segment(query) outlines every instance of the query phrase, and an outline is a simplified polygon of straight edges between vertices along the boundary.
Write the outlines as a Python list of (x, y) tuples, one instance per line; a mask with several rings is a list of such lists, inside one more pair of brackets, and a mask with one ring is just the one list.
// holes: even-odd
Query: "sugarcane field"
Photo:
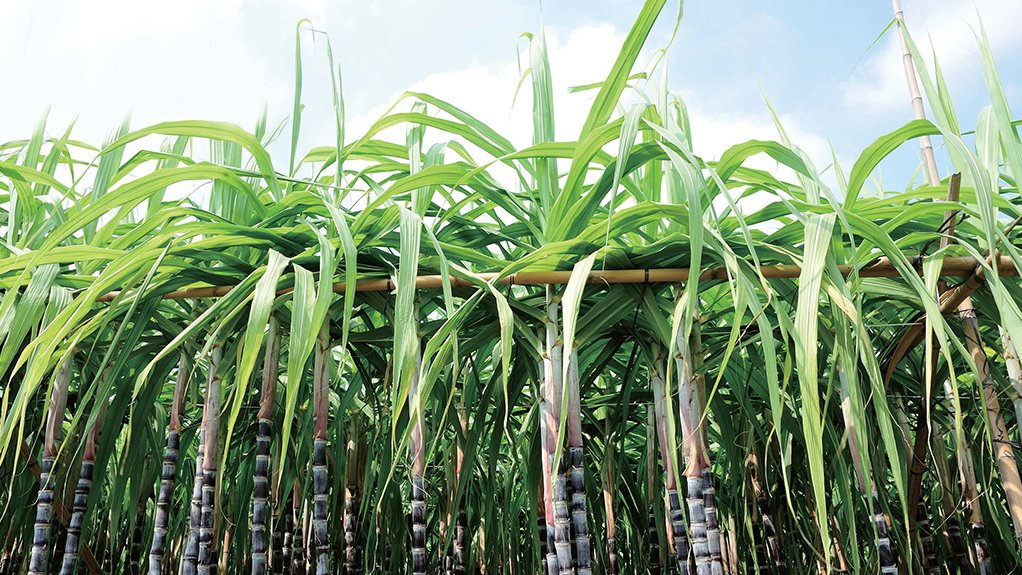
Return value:
[(851, 3), (627, 1), (469, 2), (273, 3), (185, 1), (179, 5), (11, 1), (0, 39), (6, 81), (0, 95), (0, 401), (0, 574), (503, 575), (1022, 574), (1022, 193), (1022, 41), (1022, 5), (1001, 1), (901, 0)]

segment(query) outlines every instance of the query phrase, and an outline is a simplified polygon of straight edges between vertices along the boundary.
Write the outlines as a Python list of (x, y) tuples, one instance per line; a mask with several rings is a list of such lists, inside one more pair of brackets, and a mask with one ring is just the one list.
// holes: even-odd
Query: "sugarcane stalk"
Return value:
[(603, 495), (606, 521), (607, 553), (608, 559), (606, 572), (610, 575), (617, 575), (619, 568), (616, 542), (615, 503), (615, 479), (613, 441), (609, 429), (609, 416), (606, 421), (606, 442), (604, 460)]
[(438, 546), (437, 553), (437, 564), (439, 567), (439, 572), (445, 575), (453, 575), (453, 549), (448, 549), (446, 544), (454, 523), (453, 512), (453, 508), (449, 508), (446, 512), (440, 519), (440, 525), (438, 526), (439, 534), (438, 540), (444, 544)]
[(51, 395), (44, 432), (44, 446), (36, 508), (36, 515), (33, 531), (33, 538), (28, 570), (29, 575), (43, 575), (47, 568), (46, 556), (49, 545), (50, 524), (53, 516), (54, 490), (54, 464), (60, 440), (71, 372), (71, 359), (70, 354), (57, 370)]
[[(722, 548), (715, 499), (715, 490), (713, 483), (706, 437), (706, 400), (703, 376), (698, 372), (702, 366), (703, 358), (700, 324), (698, 320), (693, 323), (689, 339), (689, 353), (688, 358), (692, 372), (692, 382), (699, 407), (699, 417), (696, 431), (702, 453), (701, 460), (703, 465), (701, 469), (703, 502), (706, 525), (707, 541), (712, 575), (723, 575), (723, 567)], [(693, 456), (689, 460), (697, 460)]]
[(936, 575), (940, 573), (940, 569), (936, 553), (936, 548), (932, 530), (929, 521), (929, 510), (923, 501), (917, 506), (916, 521), (917, 528), (919, 532), (924, 570), (928, 575)]
[(544, 492), (548, 549), (547, 562), (548, 575), (571, 572), (571, 554), (570, 531), (564, 479), (560, 469), (555, 469), (554, 457), (557, 451), (562, 394), (562, 347), (559, 335), (558, 321), (559, 301), (552, 288), (547, 286), (545, 296), (544, 338), (545, 344), (542, 354), (544, 376), (543, 391), (542, 417)]
[(279, 569), (275, 567), (275, 570), (282, 575), (286, 573), (290, 575), (294, 572), (293, 559), (294, 531), (294, 513), (293, 504), (294, 492), (291, 497), (287, 499), (292, 504), (285, 503), (285, 508), (282, 514), (282, 519), (283, 525), (282, 534), (281, 561), (279, 565)]
[(214, 343), (211, 350), (206, 394), (205, 441), (205, 449), (202, 465), (201, 507), (199, 527), (198, 550), (198, 564), (197, 571), (199, 575), (215, 575), (217, 567), (216, 562), (217, 558), (214, 548), (214, 523), (219, 424), (221, 404), (221, 378), (219, 367), (222, 356), (222, 349), (219, 343)]
[(679, 575), (689, 575), (689, 545), (684, 516), (681, 507), (681, 499), (678, 492), (677, 480), (670, 452), (668, 437), (668, 427), (665, 403), (666, 367), (660, 353), (653, 353), (657, 358), (650, 370), (650, 382), (653, 392), (657, 426), (658, 441), (661, 452), (661, 459), (664, 469), (664, 478), (669, 524), (677, 560)]
[(765, 517), (762, 512), (762, 508), (755, 496), (751, 496), (752, 516), (753, 558), (756, 569), (756, 573), (771, 573), (768, 564), (769, 560), (766, 546), (765, 521)]
[(850, 392), (848, 379), (843, 366), (839, 363), (836, 368), (840, 385), (842, 412), (848, 436), (848, 442), (858, 486), (863, 496), (871, 498), (874, 517), (874, 523), (877, 536), (876, 542), (880, 563), (880, 570), (884, 575), (897, 573), (897, 557), (891, 542), (888, 525), (889, 521), (884, 510), (879, 506), (879, 498), (871, 472), (861, 454), (855, 422), (851, 412)]
[(283, 575), (284, 570), (285, 560), (283, 553), (283, 525), (285, 522), (280, 511), (280, 505), (279, 496), (275, 493), (271, 517), (272, 524), (271, 529), (271, 545), (270, 572), (274, 575)]
[(98, 438), (103, 425), (106, 403), (101, 406), (96, 419), (87, 432), (86, 443), (79, 473), (79, 477), (75, 490), (71, 517), (69, 521), (60, 571), (61, 575), (73, 575), (79, 552), (82, 529), (87, 508), (87, 503), (92, 484), (96, 455)]
[(134, 524), (134, 529), (129, 546), (127, 571), (128, 575), (139, 575), (142, 558), (142, 540), (144, 535), (146, 502), (148, 498), (145, 494), (140, 494), (139, 500), (136, 506), (136, 514)]
[(357, 533), (358, 510), (357, 487), (350, 484), (346, 489), (345, 495), (343, 524), (345, 533), (345, 572), (352, 575), (361, 572), (361, 548)]
[[(79, 550), (78, 555), (91, 574), (96, 575), (106, 572), (91, 551), (87, 543), (79, 540)], [(27, 468), (37, 482), (41, 483), (41, 477), (42, 469), (39, 461), (27, 446), (21, 441), (20, 451), (26, 462)], [(53, 511), (57, 522), (69, 525), (72, 512), (64, 505), (60, 499), (53, 499)], [(23, 554), (24, 545), (17, 538), (12, 544), (12, 549), (9, 558), (9, 564), (21, 566), (24, 559)], [(31, 549), (31, 544), (27, 550), (30, 557)], [(1, 569), (0, 573), (5, 573)]]
[[(437, 550), (437, 559), (440, 572), (446, 575), (453, 575), (454, 564), (453, 557), (453, 538), (454, 526), (456, 521), (457, 481), (455, 477), (456, 456), (452, 456), (447, 474), (448, 481), (447, 502), (447, 507), (440, 519), (438, 540), (442, 543)], [(446, 545), (450, 536), (452, 540), (450, 545)]]
[(198, 566), (199, 530), (201, 521), (203, 473), (202, 469), (205, 456), (206, 434), (205, 425), (208, 413), (204, 404), (202, 418), (200, 424), (192, 493), (190, 500), (189, 528), (182, 565), (182, 575), (196, 575)]
[(708, 541), (711, 563), (711, 575), (723, 575), (725, 571), (724, 567), (723, 550), (715, 500), (715, 491), (711, 470), (707, 467), (702, 473), (704, 506)]
[(933, 452), (941, 455), (935, 458), (934, 469), (938, 483), (940, 498), (940, 505), (944, 515), (947, 519), (943, 521), (945, 539), (950, 542), (951, 552), (961, 572), (971, 574), (974, 570), (960, 529), (958, 509), (952, 496), (953, 486), (946, 456), (944, 455), (946, 448), (943, 441), (944, 433), (942, 426), (939, 422), (935, 420), (931, 440)]
[(655, 408), (651, 405), (647, 405), (647, 412), (646, 456), (647, 470), (647, 503), (649, 508), (647, 532), (649, 551), (649, 575), (661, 575), (661, 562), (659, 538), (655, 508), (656, 478), (656, 423)]
[(562, 457), (560, 462), (556, 463), (556, 469), (553, 484), (553, 492), (555, 524), (555, 547), (557, 551), (559, 572), (562, 575), (573, 575), (575, 571), (575, 560), (573, 552), (572, 524), (570, 510), (570, 494), (568, 484), (569, 465), (566, 457)]
[(592, 575), (591, 544), (588, 530), (587, 515), (587, 501), (584, 478), (584, 442), (581, 425), (581, 404), (577, 352), (573, 349), (568, 356), (568, 400), (567, 429), (570, 463), (572, 533), (575, 537), (573, 547), (576, 571), (580, 575)]
[(724, 538), (725, 559), (724, 568), (725, 575), (729, 575), (735, 573), (740, 573), (741, 564), (738, 558), (737, 541), (737, 529), (735, 516), (732, 514), (728, 519), (728, 527), (727, 531), (721, 533)]
[(154, 520), (154, 530), (148, 560), (148, 575), (160, 575), (163, 565), (169, 521), (170, 507), (176, 475), (176, 467), (179, 455), (180, 443), (180, 416), (190, 377), (189, 356), (181, 352), (171, 406), (163, 465), (161, 471), (161, 481), (156, 506), (156, 516)]
[[(540, 483), (537, 487), (537, 496), (536, 519), (538, 539), (540, 550), (540, 562), (541, 568), (540, 575), (547, 575), (549, 570), (548, 559), (549, 547), (548, 549), (546, 518), (543, 483), (546, 482), (541, 478)], [(541, 437), (540, 441), (543, 441)]]
[(462, 508), (458, 510), (455, 528), (454, 549), (454, 571), (455, 575), (464, 575), (466, 571), (467, 547), (467, 515), (464, 509)]
[(411, 430), (409, 447), (411, 466), (412, 570), (413, 575), (424, 575), (426, 571), (426, 497), (424, 482), (425, 458), (423, 405), (419, 384), (419, 372), (422, 361), (417, 350), (408, 394)]
[(648, 525), (647, 525), (649, 552), (649, 571), (650, 575), (660, 575), (662, 571), (661, 562), (661, 555), (656, 513), (651, 509), (648, 515)]
[[(971, 447), (962, 433), (958, 432), (952, 434), (956, 447), (955, 451), (963, 500), (968, 513), (969, 529), (973, 547), (973, 555), (977, 572), (981, 575), (989, 575), (993, 572), (985, 538), (985, 527), (980, 507)], [(951, 381), (945, 380), (944, 384), (946, 393), (950, 396), (953, 392)]]
[(330, 344), (329, 333), (329, 321), (322, 325), (317, 339), (314, 360), (314, 404), (315, 414), (313, 472), (313, 509), (312, 532), (317, 575), (327, 575), (330, 571), (329, 537), (327, 531), (327, 518), (328, 492), (326, 458), (326, 433), (328, 418), (328, 392)]
[(269, 331), (264, 352), (263, 371), (260, 406), (258, 414), (255, 468), (253, 478), (253, 504), (251, 534), (252, 575), (263, 575), (267, 572), (268, 554), (267, 519), (269, 512), (269, 475), (271, 463), (270, 449), (273, 408), (278, 377), (280, 341), (279, 324), (275, 316), (269, 317)]
[[(382, 499), (377, 499), (374, 509), (373, 517), (375, 536), (375, 544), (372, 572), (390, 573), (394, 554), (389, 548), (385, 547), (380, 543), (391, 539), (393, 530), (389, 522), (383, 521)], [(392, 392), (392, 384), (394, 373), (395, 361), (394, 354), (388, 356), (383, 379), (382, 392), (384, 397), (389, 397)], [(385, 417), (389, 416), (389, 408), (381, 415)], [(379, 419), (376, 428), (380, 430)]]
[(753, 559), (756, 573), (769, 573), (771, 572), (768, 566), (769, 558), (767, 552), (763, 508), (755, 494), (750, 493), (748, 498), (751, 511), (752, 534), (753, 544)]
[(705, 512), (703, 492), (703, 482), (701, 476), (687, 476), (687, 495), (686, 500), (689, 513), (689, 525), (691, 536), (691, 546), (695, 561), (696, 575), (710, 575), (711, 571)]
[(547, 371), (543, 383), (543, 389), (540, 400), (540, 409), (539, 428), (541, 448), (541, 460), (542, 476), (540, 480), (540, 489), (543, 502), (542, 508), (544, 516), (543, 521), (543, 528), (541, 532), (544, 573), (548, 575), (558, 575), (559, 569), (555, 543), (555, 531), (553, 505), (553, 492), (551, 479), (552, 471), (552, 459), (554, 442), (551, 438), (549, 418), (551, 409), (548, 399), (550, 393), (547, 388), (550, 380), (550, 357), (544, 348), (543, 354), (544, 366)]
[(190, 502), (189, 527), (182, 564), (182, 575), (196, 575), (198, 571), (199, 536), (201, 522), (203, 493), (203, 468), (206, 450), (206, 435), (207, 421), (210, 413), (208, 407), (209, 381), (212, 377), (212, 370), (207, 380), (207, 399), (203, 401), (202, 417), (199, 425), (198, 440), (192, 491)]
[(362, 480), (364, 471), (365, 451), (362, 446), (361, 427), (361, 419), (357, 410), (350, 413), (345, 474), (345, 485), (344, 516), (343, 520), (345, 548), (345, 570), (348, 575), (355, 575), (362, 572), (362, 541), (358, 529), (359, 512)]
[[(833, 537), (833, 543), (836, 557), (838, 563), (836, 571), (839, 572), (844, 573), (849, 571), (849, 566), (845, 555), (843, 546), (840, 537)], [(832, 529), (838, 530), (839, 528), (836, 516), (831, 515), (829, 523)]]
[(971, 462), (972, 456), (971, 448), (966, 445), (962, 447), (961, 460), (970, 460), (967, 466), (960, 471), (965, 478), (964, 480), (967, 486), (963, 491), (974, 496), (967, 502), (970, 524), (970, 534), (972, 538), (975, 562), (979, 575), (992, 575), (993, 571), (985, 537), (985, 526), (980, 509), (977, 503), (978, 499), (974, 469)]
[[(985, 528), (981, 510), (979, 506), (979, 498), (971, 448), (962, 434), (955, 434), (957, 436), (956, 454), (963, 499), (968, 513), (970, 535), (972, 539), (975, 564), (979, 575), (988, 575), (992, 573), (992, 569), (985, 539)], [(947, 381), (945, 385), (950, 385)]]
[(885, 575), (893, 575), (898, 573), (897, 562), (896, 556), (892, 547), (890, 537), (888, 519), (880, 504), (879, 496), (874, 487), (872, 495), (872, 503), (874, 514), (874, 523), (877, 534), (877, 544), (881, 573)]
[(480, 575), (486, 575), (486, 564), (485, 560), (486, 554), (486, 539), (484, 521), (481, 520), (481, 524), (478, 533), (478, 568)]
[(706, 516), (703, 471), (710, 468), (704, 434), (701, 382), (694, 373), (692, 348), (689, 335), (679, 330), (675, 358), (679, 395), (679, 409), (682, 434), (682, 441), (686, 462), (684, 473), (687, 480), (687, 502), (692, 540), (691, 544), (697, 575), (716, 575), (715, 571), (722, 571), (719, 555), (719, 535), (716, 542), (716, 562), (711, 555)]
[(302, 494), (297, 481), (294, 486), (295, 492), (293, 500), (294, 528), (292, 542), (292, 573), (295, 575), (306, 575), (307, 571), (306, 550), (306, 540), (305, 535), (306, 531), (305, 512), (305, 507)]
[(466, 567), (467, 519), (463, 498), (458, 498), (458, 487), (461, 483), (464, 461), (464, 449), (463, 442), (467, 436), (467, 416), (463, 402), (458, 408), (458, 420), (461, 433), (456, 443), (454, 482), (456, 488), (453, 493), (457, 501), (457, 510), (455, 526), (453, 567), (455, 575), (464, 575)]
[(762, 539), (757, 539), (757, 557), (763, 559), (757, 561), (760, 572), (770, 572), (767, 565), (768, 561), (773, 561), (776, 573), (782, 574), (787, 572), (786, 560), (781, 551), (776, 529), (772, 515), (770, 511), (767, 495), (759, 480), (759, 470), (758, 459), (754, 452), (750, 451), (747, 461), (747, 465), (749, 473), (749, 478), (759, 515), (762, 531)]

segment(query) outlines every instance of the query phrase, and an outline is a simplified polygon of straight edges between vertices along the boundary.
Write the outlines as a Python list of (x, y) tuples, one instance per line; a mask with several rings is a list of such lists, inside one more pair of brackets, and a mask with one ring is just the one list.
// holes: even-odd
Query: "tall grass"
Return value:
[[(150, 568), (176, 572), (188, 556), (197, 572), (328, 572), (344, 563), (348, 572), (570, 573), (575, 572), (717, 572), (912, 569), (963, 562), (1006, 573), (1020, 565), (1015, 442), (1020, 441), (1018, 414), (1007, 406), (1020, 379), (1014, 345), (1022, 336), (1018, 179), (1022, 172), (1022, 144), (983, 30), (977, 37), (991, 101), (972, 129), (955, 116), (945, 79), (901, 32), (933, 120), (914, 119), (879, 136), (850, 167), (833, 165), (834, 187), (778, 125), (778, 140), (738, 142), (713, 162), (694, 153), (685, 104), (669, 85), (662, 59), (642, 70), (639, 55), (667, 2), (648, 0), (641, 9), (578, 134), (555, 134), (552, 76), (542, 32), (529, 37), (531, 62), (521, 88), (532, 92), (534, 143), (521, 149), (457, 105), (422, 94), (408, 94), (363, 134), (346, 132), (340, 78), (331, 61), (336, 139), (325, 146), (299, 151), (302, 54), (296, 51), (296, 88), (287, 166), (275, 165), (269, 149), (277, 134), (262, 117), (253, 131), (216, 121), (185, 120), (132, 129), (125, 123), (103, 146), (93, 147), (41, 125), (28, 139), (0, 144), (0, 374), (0, 478), (0, 570), (42, 572), (65, 553), (54, 536), (79, 511), (78, 570), (124, 572), (152, 550)], [(872, 173), (893, 152), (926, 136), (956, 171), (901, 191), (864, 191)], [(717, 268), (728, 278), (633, 284), (587, 282), (594, 269)], [(552, 270), (571, 272), (565, 285), (507, 285), (478, 275)], [(974, 258), (976, 271), (966, 278), (943, 275), (941, 265), (950, 256)], [(94, 472), (83, 506), (74, 491), (85, 461)], [(798, 278), (769, 277), (764, 266), (799, 265)], [(357, 291), (356, 281), (386, 279), (388, 291)], [(894, 278), (859, 273), (882, 258)], [(207, 193), (175, 198), (178, 187), (211, 184)], [(959, 322), (953, 311), (970, 297), (974, 315)], [(777, 161), (773, 172), (748, 165), (762, 155)], [(439, 275), (432, 289), (414, 289), (423, 275)], [(176, 465), (165, 466), (164, 450), (179, 449)], [(772, 198), (765, 206), (744, 200), (753, 194)]]

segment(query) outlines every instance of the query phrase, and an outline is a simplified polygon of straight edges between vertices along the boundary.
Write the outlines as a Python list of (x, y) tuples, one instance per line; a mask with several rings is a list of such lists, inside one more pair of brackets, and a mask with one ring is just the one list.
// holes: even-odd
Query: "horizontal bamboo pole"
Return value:
[[(690, 268), (653, 268), (651, 269), (592, 270), (587, 281), (590, 284), (632, 284), (685, 282), (691, 277)], [(572, 271), (520, 272), (502, 277), (497, 273), (485, 273), (477, 274), (482, 281), (490, 282), (497, 278), (496, 285), (558, 285), (568, 283)], [(943, 260), (942, 275), (949, 277), (971, 277), (979, 268), (977, 260), (970, 257), (948, 257)], [(222, 297), (231, 291), (235, 286), (213, 286), (179, 290), (165, 294), (163, 299), (198, 299)], [(898, 277), (900, 272), (885, 258), (881, 258), (877, 263), (857, 269), (859, 277)], [(759, 267), (760, 273), (767, 279), (792, 279), (800, 276), (802, 269), (797, 265), (768, 265)], [(356, 280), (355, 292), (390, 292), (397, 287), (391, 278)], [(442, 289), (443, 280), (441, 275), (423, 275), (416, 278), (416, 289)], [(703, 280), (729, 280), (727, 269), (718, 267), (704, 270), (699, 277)], [(1017, 271), (1009, 258), (1001, 257), (997, 262), (999, 274), (1007, 276), (1017, 275)], [(465, 278), (449, 276), (451, 287), (478, 287), (474, 283)], [(115, 291), (100, 296), (96, 301), (109, 303), (121, 293)], [(839, 269), (843, 276), (849, 276), (855, 268), (849, 265), (840, 265)], [(341, 293), (347, 289), (344, 282), (334, 283), (334, 292)], [(292, 287), (278, 291), (278, 295), (289, 293)]]

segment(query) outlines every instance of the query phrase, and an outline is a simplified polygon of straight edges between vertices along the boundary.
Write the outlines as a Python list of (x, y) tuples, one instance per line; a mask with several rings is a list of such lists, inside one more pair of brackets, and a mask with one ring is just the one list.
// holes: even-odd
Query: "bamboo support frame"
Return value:
[[(687, 281), (691, 276), (691, 268), (642, 268), (615, 270), (594, 270), (590, 272), (587, 283), (604, 285), (670, 283)], [(476, 275), (477, 280), (473, 281), (463, 277), (448, 276), (451, 288), (479, 288), (477, 281), (493, 282), (498, 286), (515, 285), (566, 285), (572, 274), (571, 270), (549, 271), (521, 272), (503, 276), (499, 273), (481, 273)], [(860, 278), (893, 278), (901, 275), (895, 266), (885, 257), (873, 264), (859, 268), (849, 265), (841, 265), (837, 267), (845, 278), (856, 272)], [(969, 277), (982, 270), (979, 261), (971, 257), (945, 257), (943, 261), (941, 275), (947, 277)], [(199, 299), (224, 297), (236, 286), (226, 285), (182, 289), (165, 294), (162, 299)], [(797, 279), (803, 270), (800, 265), (784, 264), (759, 266), (759, 272), (765, 279)], [(355, 292), (388, 292), (396, 289), (396, 284), (392, 278), (376, 278), (355, 281)], [(441, 289), (444, 283), (442, 275), (424, 275), (416, 277), (415, 288), (423, 290)], [(698, 277), (702, 280), (731, 280), (728, 269), (718, 267), (703, 270)], [(999, 276), (1017, 276), (1018, 271), (1009, 257), (1003, 256), (996, 261)], [(97, 302), (110, 302), (122, 293), (114, 290), (97, 298)], [(332, 288), (335, 293), (346, 292), (346, 283), (337, 281)], [(278, 291), (276, 295), (284, 295), (291, 292), (294, 288), (285, 288)]]

